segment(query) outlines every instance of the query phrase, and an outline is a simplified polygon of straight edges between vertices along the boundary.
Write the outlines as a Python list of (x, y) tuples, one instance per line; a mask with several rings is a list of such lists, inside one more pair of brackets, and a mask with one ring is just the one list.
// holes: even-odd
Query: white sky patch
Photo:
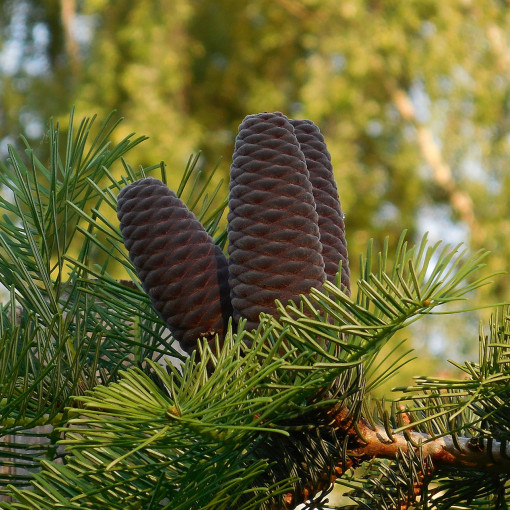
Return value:
[(20, 62), (23, 54), (23, 48), (22, 44), (18, 41), (14, 40), (9, 40), (4, 43), (2, 51), (0, 53), (0, 67), (3, 73), (7, 75), (14, 75), (18, 71)]
[(400, 212), (396, 205), (390, 202), (384, 202), (381, 206), (379, 211), (379, 215), (382, 221), (379, 221), (379, 223), (386, 222), (392, 222), (397, 221), (400, 217)]
[(416, 118), (419, 123), (425, 123), (429, 122), (431, 116), (430, 105), (430, 98), (426, 91), (422, 81), (415, 81), (411, 87), (409, 93), (415, 112)]
[(420, 236), (429, 231), (429, 240), (432, 244), (438, 241), (444, 241), (451, 245), (455, 245), (461, 242), (467, 244), (469, 240), (469, 228), (463, 222), (452, 222), (450, 215), (450, 208), (446, 205), (435, 205), (421, 207), (418, 213), (418, 228)]
[(91, 15), (86, 15), (76, 14), (72, 22), (72, 34), (75, 40), (81, 45), (87, 46), (92, 41), (96, 24), (96, 18)]
[(33, 139), (37, 139), (41, 138), (44, 134), (45, 130), (45, 126), (41, 121), (39, 117), (28, 111), (25, 111), (20, 114), (20, 121), (24, 129), (26, 136)]
[(6, 30), (8, 36), (5, 41), (2, 49), (0, 52), (0, 70), (7, 75), (13, 75), (18, 71), (24, 52), (23, 41), (25, 40), (27, 27), (27, 11), (28, 7), (26, 3), (22, 1), (16, 3), (13, 8), (13, 13), (11, 21)]
[(46, 54), (46, 50), (50, 41), (50, 34), (47, 26), (42, 23), (37, 23), (32, 30), (32, 46), (30, 54), (25, 57), (25, 61), (23, 64), (23, 69), (28, 75), (35, 76), (41, 75), (49, 71), (49, 63)]
[[(13, 145), (15, 142), (14, 137), (13, 137), (9, 135), (0, 140), (0, 157), (5, 160), (8, 156), (8, 147), (9, 145)], [(4, 195), (4, 190), (2, 190), (2, 195)]]

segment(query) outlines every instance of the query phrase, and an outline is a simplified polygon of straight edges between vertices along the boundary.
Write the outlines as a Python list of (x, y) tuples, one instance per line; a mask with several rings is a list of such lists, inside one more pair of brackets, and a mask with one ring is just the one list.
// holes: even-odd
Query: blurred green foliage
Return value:
[[(309, 118), (319, 125), (329, 145), (346, 220), (351, 263), (356, 275), (357, 257), (372, 236), (378, 245), (386, 235), (394, 246), (403, 227), (416, 237), (426, 229), (448, 242), (466, 241), (474, 249), (485, 247), (493, 252), (489, 262), (491, 271), (506, 270), (510, 251), (510, 173), (507, 168), (510, 152), (510, 2), (502, 0), (257, 0), (124, 0), (112, 3), (106, 0), (5, 0), (0, 2), (1, 76), (0, 151), (4, 157), (6, 143), (18, 143), (17, 133), (23, 133), (30, 140), (39, 139), (50, 116), (55, 116), (65, 128), (70, 107), (75, 103), (79, 116), (99, 113), (103, 117), (114, 109), (126, 119), (116, 133), (119, 139), (132, 132), (151, 138), (131, 153), (129, 164), (148, 166), (166, 161), (171, 186), (178, 182), (191, 152), (203, 150), (200, 166), (211, 169), (222, 156), (218, 176), (227, 178), (237, 126), (246, 114), (278, 110), (296, 118)], [(510, 300), (508, 278), (503, 277), (476, 299), (485, 302)], [(467, 341), (464, 322), (448, 335), (459, 345)], [(467, 331), (475, 349), (476, 328)], [(47, 145), (39, 146), (42, 158)], [(438, 346), (441, 355), (450, 352)]]

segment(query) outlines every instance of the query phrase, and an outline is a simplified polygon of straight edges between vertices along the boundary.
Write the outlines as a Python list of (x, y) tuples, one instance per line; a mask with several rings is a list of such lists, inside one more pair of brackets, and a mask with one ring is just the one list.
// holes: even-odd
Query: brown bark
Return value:
[(459, 468), (478, 470), (484, 472), (510, 473), (510, 445), (496, 441), (489, 442), (467, 437), (458, 437), (457, 442), (460, 449), (458, 449), (451, 435), (446, 436), (431, 440), (427, 434), (413, 431), (408, 432), (409, 441), (403, 433), (396, 434), (389, 438), (383, 427), (377, 427), (374, 431), (366, 423), (360, 423), (358, 427), (367, 442), (349, 453), (359, 459), (366, 460), (374, 458), (382, 458), (395, 459), (399, 451), (408, 452), (410, 448), (421, 448), (424, 457), (430, 457), (435, 467), (444, 467), (448, 466)]
[(69, 64), (72, 72), (75, 77), (79, 76), (81, 71), (79, 51), (79, 45), (73, 33), (73, 25), (72, 27), (76, 12), (76, 0), (61, 0), (61, 9), (60, 13), (61, 21), (64, 33), (66, 52), (69, 60)]

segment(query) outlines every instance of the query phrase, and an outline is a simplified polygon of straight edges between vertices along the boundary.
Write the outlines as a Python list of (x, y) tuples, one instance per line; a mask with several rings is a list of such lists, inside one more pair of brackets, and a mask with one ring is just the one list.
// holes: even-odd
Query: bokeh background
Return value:
[[(372, 237), (378, 247), (387, 235), (393, 248), (403, 228), (416, 241), (428, 230), (432, 241), (463, 242), (473, 251), (483, 247), (492, 251), (487, 272), (507, 270), (510, 250), (510, 3), (502, 0), (89, 0), (5, 0), (0, 2), (0, 157), (6, 160), (8, 143), (22, 148), (22, 134), (44, 160), (48, 146), (44, 136), (50, 116), (57, 119), (65, 132), (71, 105), (76, 105), (77, 117), (98, 114), (101, 119), (114, 110), (125, 119), (117, 133), (118, 140), (132, 131), (150, 138), (129, 154), (128, 163), (135, 167), (166, 162), (172, 182), (176, 186), (191, 153), (202, 150), (199, 166), (206, 173), (222, 158), (216, 180), (227, 180), (237, 127), (245, 115), (262, 111), (281, 111), (295, 118), (310, 118), (322, 129), (331, 153), (346, 222), (353, 277), (358, 274), (358, 257)], [(405, 367), (392, 385), (406, 383), (413, 374), (451, 373), (445, 358), (476, 357), (479, 319), (487, 320), (489, 311), (472, 313), (428, 319), (406, 333), (420, 360)], [(509, 277), (497, 276), (493, 285), (470, 297), (470, 306), (510, 300)]]

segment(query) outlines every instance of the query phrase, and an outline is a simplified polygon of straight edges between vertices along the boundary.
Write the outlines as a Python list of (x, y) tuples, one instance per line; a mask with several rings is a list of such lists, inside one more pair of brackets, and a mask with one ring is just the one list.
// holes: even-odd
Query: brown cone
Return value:
[(162, 182), (153, 178), (145, 178), (127, 186), (119, 192), (117, 212), (125, 245), (143, 286), (154, 306), (184, 350), (191, 353), (196, 347), (198, 338), (206, 337), (212, 339), (217, 332), (222, 339), (226, 331), (228, 320), (232, 313), (228, 283), (228, 266), (226, 257), (186, 205)]
[(235, 147), (231, 172), (228, 223), (230, 285), (234, 316), (248, 319), (247, 328), (256, 328), (260, 312), (275, 313), (275, 298), (285, 302), (308, 293), (312, 287), (320, 288), (325, 280), (324, 264), (319, 236), (318, 220), (309, 176), (304, 157), (288, 119), (280, 113), (263, 113), (247, 116), (240, 125)]
[(345, 292), (350, 294), (350, 275), (347, 246), (345, 235), (345, 226), (329, 152), (323, 137), (318, 127), (311, 120), (295, 120), (289, 120), (294, 128), (296, 137), (304, 154), (312, 185), (316, 208), (319, 218), (318, 222), (327, 278), (331, 282), (335, 283), (340, 261), (342, 262), (341, 277), (341, 283)]

